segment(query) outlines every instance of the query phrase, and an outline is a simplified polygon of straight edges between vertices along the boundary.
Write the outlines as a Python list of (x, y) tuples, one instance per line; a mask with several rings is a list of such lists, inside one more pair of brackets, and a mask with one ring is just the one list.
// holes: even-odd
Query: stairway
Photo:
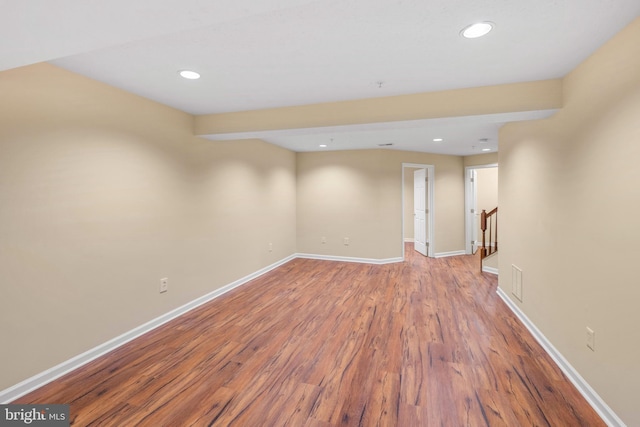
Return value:
[(480, 268), (482, 272), (483, 260), (487, 257), (498, 252), (498, 227), (497, 223), (498, 217), (498, 206), (490, 211), (483, 210), (481, 214), (480, 223), (480, 228), (482, 232), (482, 245), (480, 248)]

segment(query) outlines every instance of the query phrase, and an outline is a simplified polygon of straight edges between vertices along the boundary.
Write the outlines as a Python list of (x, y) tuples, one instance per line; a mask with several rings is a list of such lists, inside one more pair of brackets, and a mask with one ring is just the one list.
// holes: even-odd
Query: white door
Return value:
[(426, 169), (419, 169), (414, 172), (414, 249), (423, 255), (428, 256), (427, 213), (428, 215), (427, 196), (427, 173)]
[(469, 182), (471, 190), (471, 208), (469, 212), (469, 215), (471, 219), (471, 234), (472, 238), (471, 249), (471, 253), (475, 253), (478, 249), (478, 231), (480, 227), (480, 214), (478, 211), (478, 171), (472, 168), (470, 172)]
[(466, 252), (468, 254), (473, 254), (477, 249), (479, 222), (479, 212), (477, 212), (477, 170), (469, 168), (467, 173), (466, 194), (466, 217), (467, 231), (466, 235), (467, 239)]

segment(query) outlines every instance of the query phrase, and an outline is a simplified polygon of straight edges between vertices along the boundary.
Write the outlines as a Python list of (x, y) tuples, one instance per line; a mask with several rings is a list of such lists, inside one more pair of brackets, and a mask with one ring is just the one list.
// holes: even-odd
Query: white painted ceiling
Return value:
[[(565, 75), (640, 14), (640, 0), (197, 0), (0, 0), (0, 70), (45, 61), (193, 114), (208, 114), (405, 94), (557, 78)], [(481, 145), (497, 149), (497, 130), (505, 121), (538, 118), (554, 113), (549, 112), (417, 121), (301, 130), (286, 130), (236, 135), (215, 135), (211, 139), (258, 137), (296, 151), (320, 150), (317, 145), (329, 142), (327, 149), (376, 148), (380, 144), (394, 143), (391, 148), (462, 155), (478, 153)], [(458, 34), (469, 23), (487, 20), (496, 23), (494, 31), (482, 39), (466, 40)], [(192, 82), (178, 77), (177, 70), (192, 69), (202, 73), (202, 79)], [(446, 138), (442, 144), (432, 143), (435, 137)]]

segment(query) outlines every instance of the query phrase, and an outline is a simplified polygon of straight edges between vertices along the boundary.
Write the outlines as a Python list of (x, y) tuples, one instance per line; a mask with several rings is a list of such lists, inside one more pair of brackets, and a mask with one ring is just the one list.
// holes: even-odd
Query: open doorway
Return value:
[(483, 210), (489, 211), (498, 206), (498, 164), (489, 164), (487, 165), (470, 166), (465, 168), (465, 240), (466, 238), (465, 250), (466, 254), (471, 254), (475, 253), (482, 240), (480, 228), (480, 215)]
[(413, 242), (414, 249), (426, 256), (433, 257), (434, 253), (434, 165), (403, 163), (402, 176), (403, 187), (402, 192), (402, 246), (404, 255), (404, 242)]

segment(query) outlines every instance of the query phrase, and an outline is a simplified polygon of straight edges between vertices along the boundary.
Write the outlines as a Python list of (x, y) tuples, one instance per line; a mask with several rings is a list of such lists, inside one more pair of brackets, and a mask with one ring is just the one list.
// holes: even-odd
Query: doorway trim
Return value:
[(465, 184), (465, 253), (469, 255), (473, 253), (473, 247), (472, 240), (474, 240), (473, 231), (474, 224), (476, 220), (477, 201), (474, 193), (472, 184), (470, 180), (470, 172), (478, 169), (497, 168), (499, 163), (493, 163), (491, 164), (469, 166), (465, 167), (465, 175), (464, 173)]
[(427, 189), (428, 193), (427, 198), (427, 206), (429, 211), (427, 216), (428, 226), (429, 245), (427, 251), (428, 257), (434, 257), (435, 239), (434, 233), (435, 227), (435, 212), (434, 195), (435, 183), (434, 179), (435, 175), (435, 166), (426, 164), (406, 163), (402, 162), (401, 201), (401, 228), (400, 239), (402, 252), (402, 259), (405, 260), (404, 249), (404, 228), (405, 206), (405, 168), (420, 169), (426, 169), (427, 173)]

